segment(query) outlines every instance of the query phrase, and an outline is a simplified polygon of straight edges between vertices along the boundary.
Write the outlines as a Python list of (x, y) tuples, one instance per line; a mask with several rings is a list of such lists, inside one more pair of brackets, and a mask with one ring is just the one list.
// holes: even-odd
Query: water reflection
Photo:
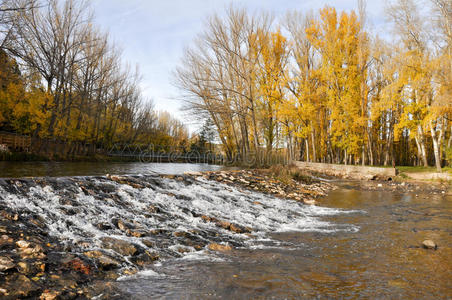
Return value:
[(169, 174), (181, 174), (187, 171), (213, 171), (225, 169), (225, 167), (217, 165), (201, 164), (175, 163), (163, 163), (119, 162), (0, 162), (0, 177), (37, 177), (50, 176), (54, 177), (69, 176), (92, 176), (110, 174), (122, 175), (123, 174), (148, 174), (152, 173)]

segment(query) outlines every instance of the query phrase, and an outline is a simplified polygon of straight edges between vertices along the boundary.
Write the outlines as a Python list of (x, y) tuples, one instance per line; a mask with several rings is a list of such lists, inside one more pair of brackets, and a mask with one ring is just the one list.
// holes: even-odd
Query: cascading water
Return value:
[[(144, 175), (118, 177), (115, 181), (108, 177), (78, 177), (0, 180), (0, 200), (2, 204), (12, 209), (22, 216), (33, 216), (41, 221), (50, 235), (71, 246), (71, 251), (80, 253), (90, 250), (105, 250), (111, 256), (121, 261), (122, 265), (126, 267), (137, 263), (131, 257), (140, 252), (151, 251), (161, 259), (179, 257), (191, 257), (193, 253), (211, 255), (206, 249), (210, 243), (228, 245), (238, 248), (293, 247), (290, 243), (279, 241), (271, 237), (271, 233), (293, 231), (313, 232), (357, 231), (358, 227), (351, 225), (332, 224), (321, 217), (353, 212), (305, 205), (295, 201), (282, 199), (255, 192), (245, 191), (200, 177), (194, 178), (186, 176), (175, 179)], [(123, 241), (139, 250), (129, 253), (111, 245)]]

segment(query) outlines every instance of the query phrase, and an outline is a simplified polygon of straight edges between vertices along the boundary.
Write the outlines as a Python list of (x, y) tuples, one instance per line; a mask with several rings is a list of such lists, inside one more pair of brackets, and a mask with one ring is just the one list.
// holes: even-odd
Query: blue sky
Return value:
[[(317, 11), (326, 4), (335, 7), (339, 10), (344, 10), (348, 11), (357, 7), (357, 0), (340, 0), (334, 1), (316, 0), (155, 0), (92, 0), (92, 6), (95, 12), (97, 24), (104, 30), (108, 31), (115, 42), (123, 51), (123, 57), (125, 61), (133, 65), (137, 65), (143, 76), (142, 85), (143, 92), (146, 97), (153, 99), (156, 109), (168, 111), (190, 126), (193, 131), (197, 126), (191, 123), (189, 118), (180, 111), (181, 103), (178, 99), (178, 91), (172, 84), (172, 72), (182, 59), (184, 48), (189, 46), (198, 33), (202, 31), (205, 19), (214, 13), (223, 14), (226, 8), (232, 3), (237, 7), (245, 7), (251, 12), (257, 12), (263, 10), (274, 13), (275, 17), (282, 16), (288, 11), (296, 10), (303, 11)], [(367, 3), (367, 9), (370, 28), (383, 35), (387, 32), (383, 25), (385, 0), (379, 1), (369, 1)]]

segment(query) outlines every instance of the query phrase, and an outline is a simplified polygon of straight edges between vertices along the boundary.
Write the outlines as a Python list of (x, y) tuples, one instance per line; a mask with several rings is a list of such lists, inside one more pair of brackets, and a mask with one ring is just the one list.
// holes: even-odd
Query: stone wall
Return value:
[(346, 165), (333, 164), (317, 163), (297, 161), (293, 163), (299, 168), (335, 176), (346, 178), (361, 179), (382, 179), (387, 180), (396, 176), (397, 172), (395, 168), (370, 167), (366, 166)]
[(418, 172), (414, 173), (406, 173), (406, 175), (412, 179), (419, 180), (440, 180), (451, 181), (452, 179), (452, 175), (448, 173), (444, 172), (445, 173), (437, 173), (421, 172)]

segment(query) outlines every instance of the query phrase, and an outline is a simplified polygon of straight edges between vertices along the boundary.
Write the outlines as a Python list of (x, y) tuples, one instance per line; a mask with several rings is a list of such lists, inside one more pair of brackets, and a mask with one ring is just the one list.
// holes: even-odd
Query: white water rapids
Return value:
[[(330, 233), (338, 231), (358, 231), (358, 226), (347, 224), (334, 224), (322, 219), (323, 217), (354, 212), (344, 210), (305, 205), (296, 201), (281, 199), (255, 192), (247, 191), (201, 178), (180, 180), (144, 175), (123, 177), (129, 179), (140, 186), (118, 183), (105, 177), (81, 177), (34, 179), (0, 180), (0, 202), (23, 216), (32, 215), (39, 216), (49, 234), (66, 243), (75, 245), (75, 251), (97, 250), (102, 248), (102, 238), (109, 237), (123, 240), (148, 250), (157, 251), (161, 258), (183, 257), (188, 258), (201, 254), (207, 257), (214, 257), (207, 249), (208, 243), (230, 244), (237, 248), (296, 247), (288, 242), (279, 241), (272, 237), (272, 233), (293, 231)], [(252, 229), (251, 234), (239, 233), (224, 229), (211, 222), (204, 221), (201, 216), (208, 216)], [(138, 237), (127, 234), (116, 225), (117, 220), (121, 220), (135, 230), (142, 231), (144, 236)], [(187, 242), (187, 235), (190, 240), (203, 245), (202, 249), (197, 249)], [(187, 233), (185, 237), (174, 235), (175, 231)], [(144, 239), (152, 241), (152, 246), (148, 243), (143, 243)], [(117, 253), (109, 250), (111, 254), (118, 257)]]

